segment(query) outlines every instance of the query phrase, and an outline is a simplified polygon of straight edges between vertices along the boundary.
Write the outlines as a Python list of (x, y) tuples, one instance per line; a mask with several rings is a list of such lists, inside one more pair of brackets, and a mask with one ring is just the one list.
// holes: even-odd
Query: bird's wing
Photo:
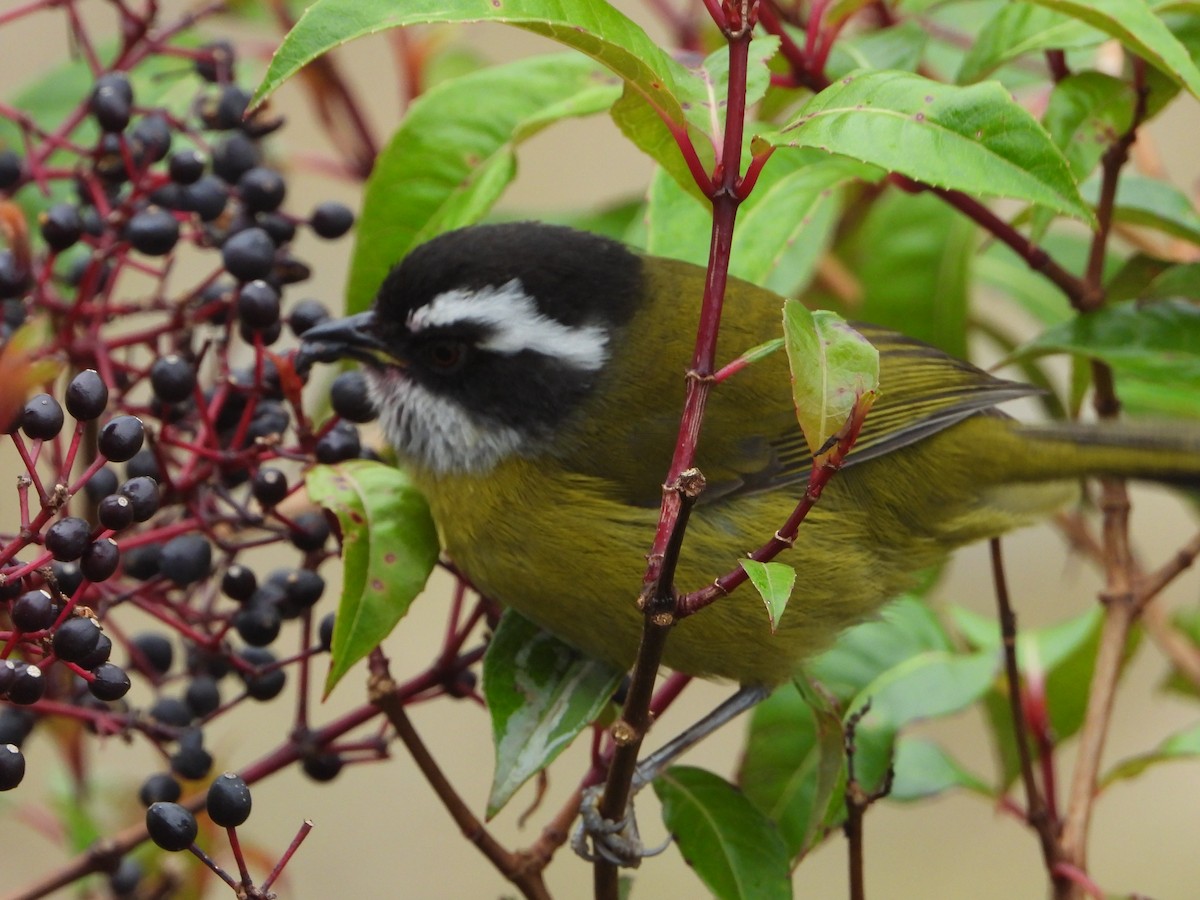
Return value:
[[(782, 351), (771, 365), (754, 364), (717, 387), (712, 393), (696, 460), (708, 483), (700, 503), (712, 503), (754, 493), (804, 485), (809, 476), (812, 458), (796, 420), (790, 397), (790, 383)], [(972, 415), (993, 411), (997, 404), (1036, 393), (1038, 389), (1026, 384), (1000, 379), (931, 346), (882, 327), (855, 325), (880, 351), (880, 391), (845, 465), (849, 466), (874, 459), (946, 429)], [(678, 413), (661, 414), (643, 421), (630, 438), (633, 442), (631, 458), (649, 462), (654, 471), (643, 478), (622, 477), (615, 487), (624, 502), (640, 506), (657, 506), (661, 500), (661, 480), (678, 427)]]

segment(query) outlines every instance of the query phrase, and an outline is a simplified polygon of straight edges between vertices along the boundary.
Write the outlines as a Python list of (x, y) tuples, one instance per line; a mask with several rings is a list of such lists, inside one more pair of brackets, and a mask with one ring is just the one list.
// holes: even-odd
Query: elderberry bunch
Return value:
[[(250, 109), (250, 90), (236, 79), (237, 55), (229, 41), (183, 41), (183, 23), (161, 22), (152, 4), (109, 62), (100, 62), (72, 108), (51, 118), (34, 105), (0, 115), (0, 445), (19, 467), (14, 518), (0, 521), (0, 791), (22, 782), (28, 736), (51, 717), (75, 720), (97, 735), (132, 734), (158, 747), (170, 768), (143, 783), (155, 841), (190, 846), (187, 821), (177, 813), (178, 781), (212, 778), (206, 726), (240, 703), (272, 700), (285, 688), (288, 670), (327, 650), (333, 614), (314, 611), (324, 595), (323, 563), (335, 552), (326, 515), (303, 498), (303, 474), (315, 461), (336, 462), (365, 454), (356, 426), (373, 417), (361, 383), (339, 380), (331, 418), (317, 427), (300, 403), (306, 376), (292, 368), (295, 337), (330, 316), (323, 303), (291, 294), (311, 273), (295, 246), (302, 235), (339, 239), (354, 225), (350, 209), (333, 201), (299, 212), (288, 207), (288, 176), (275, 155), (271, 139), (286, 123), (267, 108)], [(303, 760), (326, 779), (343, 761), (332, 746), (305, 737)], [(276, 544), (289, 564), (261, 573), (248, 552)], [(244, 782), (226, 779), (219, 802), (249, 802)]]

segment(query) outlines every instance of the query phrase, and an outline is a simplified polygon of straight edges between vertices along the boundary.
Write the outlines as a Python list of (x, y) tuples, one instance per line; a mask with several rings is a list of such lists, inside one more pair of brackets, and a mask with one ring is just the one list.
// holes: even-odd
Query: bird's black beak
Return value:
[(340, 359), (351, 358), (375, 366), (388, 365), (395, 366), (401, 364), (376, 335), (375, 314), (370, 311), (341, 319), (328, 321), (312, 327), (302, 335), (300, 348), (294, 360), (295, 369), (301, 372), (306, 371), (316, 362), (332, 362)]

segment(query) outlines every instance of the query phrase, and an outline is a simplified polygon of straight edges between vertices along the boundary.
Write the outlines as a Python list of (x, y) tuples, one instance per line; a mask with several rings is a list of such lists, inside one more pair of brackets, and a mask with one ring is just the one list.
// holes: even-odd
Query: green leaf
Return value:
[(552, 0), (407, 0), (402, 5), (390, 0), (318, 0), (309, 7), (275, 53), (254, 100), (260, 101), (315, 58), (355, 38), (393, 28), (417, 24), (461, 22), (493, 22), (509, 24), (548, 37), (591, 57), (611, 69), (646, 101), (676, 125), (684, 122), (675, 83), (685, 72), (634, 22), (606, 3), (566, 4)]
[(791, 857), (798, 857), (825, 837), (825, 827), (841, 808), (841, 796), (837, 789), (844, 781), (843, 731), (840, 718), (823, 693), (799, 679), (793, 683), (779, 687), (753, 710), (737, 780), (751, 802), (778, 826)]
[(894, 777), (888, 797), (893, 800), (904, 802), (926, 799), (956, 788), (964, 788), (985, 797), (992, 797), (995, 792), (981, 779), (961, 766), (943, 747), (931, 741), (914, 738), (905, 738), (898, 741), (895, 746)]
[(1052, 49), (1068, 49), (1098, 45), (1104, 36), (1084, 23), (1053, 10), (1022, 2), (1009, 2), (1001, 5), (981, 29), (963, 59), (956, 77), (958, 84), (974, 83), (981, 80), (1002, 66), (1024, 55)]
[(782, 154), (769, 161), (753, 191), (742, 205), (734, 234), (730, 268), (732, 275), (769, 288), (784, 296), (791, 295), (808, 283), (822, 253), (826, 250), (842, 208), (842, 199), (837, 188), (851, 181), (878, 182), (885, 175), (880, 169), (842, 157), (832, 157), (815, 152)]
[(1053, 352), (1065, 352), (1102, 360), (1111, 366), (1119, 378), (1126, 375), (1200, 392), (1200, 305), (1183, 300), (1172, 299), (1145, 303), (1127, 302), (1112, 304), (1098, 311), (1078, 316), (1067, 322), (1049, 329), (1019, 350), (1015, 358), (1029, 358)]
[(856, 69), (891, 69), (911, 71), (916, 69), (929, 42), (930, 33), (915, 20), (905, 19), (885, 28), (842, 34), (834, 44), (826, 68), (829, 78), (835, 80)]
[(377, 646), (402, 618), (423, 588), (437, 560), (439, 548), (436, 530), (426, 502), (405, 473), (395, 467), (368, 461), (350, 461), (330, 466), (316, 466), (306, 475), (306, 486), (311, 499), (336, 515), (340, 526), (344, 572), (343, 589), (338, 608), (331, 647), (331, 663), (324, 687), (327, 695), (350, 667)]
[(1159, 744), (1153, 751), (1123, 760), (1103, 776), (1099, 786), (1101, 791), (1117, 781), (1135, 778), (1154, 765), (1165, 762), (1193, 759), (1200, 755), (1200, 725), (1194, 725), (1189, 728), (1169, 737)]
[(1044, 326), (1062, 323), (1072, 318), (1074, 313), (1065, 295), (1042, 275), (1035, 271), (1009, 248), (997, 241), (991, 243), (971, 261), (976, 283), (1006, 295), (1014, 304)]
[[(876, 201), (854, 235), (838, 250), (860, 284), (861, 295), (852, 315), (875, 324), (896, 328), (905, 334), (930, 343), (961, 359), (967, 356), (966, 332), (973, 262), (977, 252), (977, 229), (968, 219), (932, 195), (914, 196), (894, 191)], [(831, 305), (821, 298), (819, 306)]]
[[(1176, 187), (1160, 180), (1134, 175), (1125, 175), (1119, 180), (1115, 200), (1115, 219), (1120, 222), (1151, 227), (1193, 243), (1200, 243), (1200, 217), (1191, 199)], [(1090, 202), (1097, 203), (1100, 190), (1100, 178), (1091, 179), (1080, 186), (1081, 193)]]
[[(1019, 631), (1017, 643), (1018, 665), (1023, 677), (1041, 686), (1050, 727), (1057, 741), (1066, 740), (1078, 731), (1085, 715), (1090, 683), (1103, 620), (1101, 610), (1093, 608), (1080, 615), (1044, 628)], [(1006, 684), (989, 695), (987, 710), (1001, 760), (1005, 784), (1009, 783), (1019, 772)], [(1000, 653), (1000, 631), (997, 621), (956, 607), (952, 612), (955, 622), (972, 646)]]
[(1097, 28), (1116, 39), (1167, 77), (1196, 96), (1200, 98), (1200, 72), (1187, 50), (1144, 0), (1029, 0), (1038, 5), (1066, 14)]
[(492, 818), (524, 783), (551, 763), (603, 710), (624, 676), (623, 671), (588, 657), (511, 610), (505, 611), (488, 647), (483, 666), (483, 692), (491, 718), (496, 768), (487, 806), (487, 816)]
[[(682, 260), (701, 266), (707, 265), (711, 236), (711, 208), (707, 203), (686, 191), (666, 169), (660, 167), (655, 169), (648, 189), (645, 212), (643, 218), (642, 247), (648, 254)], [(693, 302), (699, 302), (699, 298), (692, 298)]]
[(879, 356), (876, 348), (835, 313), (825, 311), (809, 312), (799, 301), (786, 300), (783, 311), (785, 344), (792, 376), (793, 397), (799, 423), (809, 447), (814, 455), (825, 452), (827, 443), (845, 423), (857, 404), (877, 390), (879, 382)]
[(1124, 81), (1096, 71), (1087, 71), (1070, 75), (1057, 83), (1052, 90), (1042, 121), (1055, 143), (1063, 152), (1076, 178), (1082, 180), (1094, 169), (1103, 154), (1132, 124), (1135, 96), (1131, 86)]
[(760, 135), (755, 142), (780, 147), (812, 147), (857, 159), (941, 188), (955, 189), (982, 196), (1010, 198), (1038, 204), (1091, 223), (1092, 213), (1079, 196), (1067, 163), (1039, 123), (996, 82), (964, 87), (947, 85), (904, 71), (860, 71), (844, 77), (809, 100), (794, 121), (777, 132)]
[(784, 900), (792, 895), (787, 851), (777, 829), (741, 792), (715, 774), (693, 767), (675, 766), (653, 781), (654, 789), (663, 806), (663, 818), (685, 859), (715, 897), (725, 900)]
[(855, 733), (855, 776), (868, 791), (874, 789), (881, 783), (892, 760), (894, 741), (901, 728), (921, 720), (944, 716), (960, 711), (983, 697), (992, 685), (999, 667), (999, 655), (990, 652), (968, 655), (933, 651), (913, 657), (885, 672), (864, 688), (849, 706), (848, 718), (860, 714), (869, 704), (869, 709), (858, 723)]
[(790, 597), (796, 578), (796, 572), (792, 567), (785, 564), (772, 562), (763, 563), (747, 558), (741, 558), (739, 563), (762, 598), (766, 606), (772, 632), (776, 630), (779, 621)]
[(828, 691), (843, 702), (848, 701), (883, 673), (915, 656), (930, 651), (951, 651), (953, 644), (927, 602), (913, 596), (903, 596), (884, 607), (876, 620), (864, 622), (849, 629), (840, 636), (834, 646), (806, 664), (806, 671)]
[[(415, 246), (441, 232), (476, 222), (486, 213), (516, 174), (516, 145), (562, 118), (591, 115), (609, 108), (621, 90), (599, 65), (577, 54), (558, 54), (525, 59), (465, 75), (427, 91), (412, 104), (403, 122), (378, 157), (366, 186), (347, 287), (347, 312), (366, 310), (390, 268)], [(489, 99), (486, 104), (478, 101), (485, 93)]]
[[(741, 205), (731, 253), (730, 274), (788, 296), (808, 282), (819, 258), (827, 245), (843, 203), (836, 188), (853, 180), (876, 181), (883, 177), (882, 170), (847, 159), (812, 151), (777, 156), (768, 163), (754, 189)], [(647, 198), (642, 245), (648, 253), (706, 265), (711, 241), (711, 214), (709, 204), (683, 189), (673, 177), (660, 168), (653, 176)]]

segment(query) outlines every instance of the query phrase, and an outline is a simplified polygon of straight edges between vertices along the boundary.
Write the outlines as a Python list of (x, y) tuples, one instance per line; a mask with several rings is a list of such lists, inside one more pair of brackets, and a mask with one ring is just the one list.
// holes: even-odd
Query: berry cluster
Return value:
[[(225, 40), (197, 46), (175, 39), (185, 23), (158, 23), (153, 4), (105, 65), (87, 43), (95, 81), (61, 122), (42, 122), (34, 112), (0, 107), (0, 122), (20, 138), (0, 145), (0, 378), (0, 432), (23, 468), (16, 487), (20, 521), (0, 522), (0, 791), (22, 782), (28, 735), (53, 716), (75, 719), (100, 736), (134, 733), (159, 749), (165, 766), (140, 787), (150, 837), (167, 850), (190, 848), (198, 828), (190, 810), (179, 805), (183, 782), (210, 778), (213, 759), (205, 744), (205, 727), (241, 702), (270, 700), (282, 693), (290, 666), (303, 667), (329, 647), (333, 614), (314, 612), (326, 585), (318, 570), (333, 553), (330, 521), (303, 498), (305, 468), (367, 455), (355, 425), (374, 418), (360, 375), (336, 380), (330, 420), (317, 427), (300, 404), (306, 374), (294, 371), (288, 342), (330, 316), (323, 303), (289, 296), (311, 273), (292, 245), (302, 229), (327, 240), (347, 234), (354, 220), (346, 206), (327, 201), (302, 216), (286, 210), (287, 178), (272, 161), (269, 137), (285, 124), (266, 109), (249, 110), (250, 92), (234, 79), (236, 53)], [(305, 728), (303, 711), (294, 733), (279, 737), (316, 781), (335, 776), (346, 759), (337, 746)], [(241, 824), (249, 812), (249, 791), (241, 777), (226, 775), (211, 782), (208, 816), (226, 828)], [(247, 552), (276, 544), (291, 563), (264, 574), (256, 571)], [(115, 890), (140, 876), (129, 858), (111, 874)], [(131, 609), (158, 622), (152, 630), (124, 624)]]

